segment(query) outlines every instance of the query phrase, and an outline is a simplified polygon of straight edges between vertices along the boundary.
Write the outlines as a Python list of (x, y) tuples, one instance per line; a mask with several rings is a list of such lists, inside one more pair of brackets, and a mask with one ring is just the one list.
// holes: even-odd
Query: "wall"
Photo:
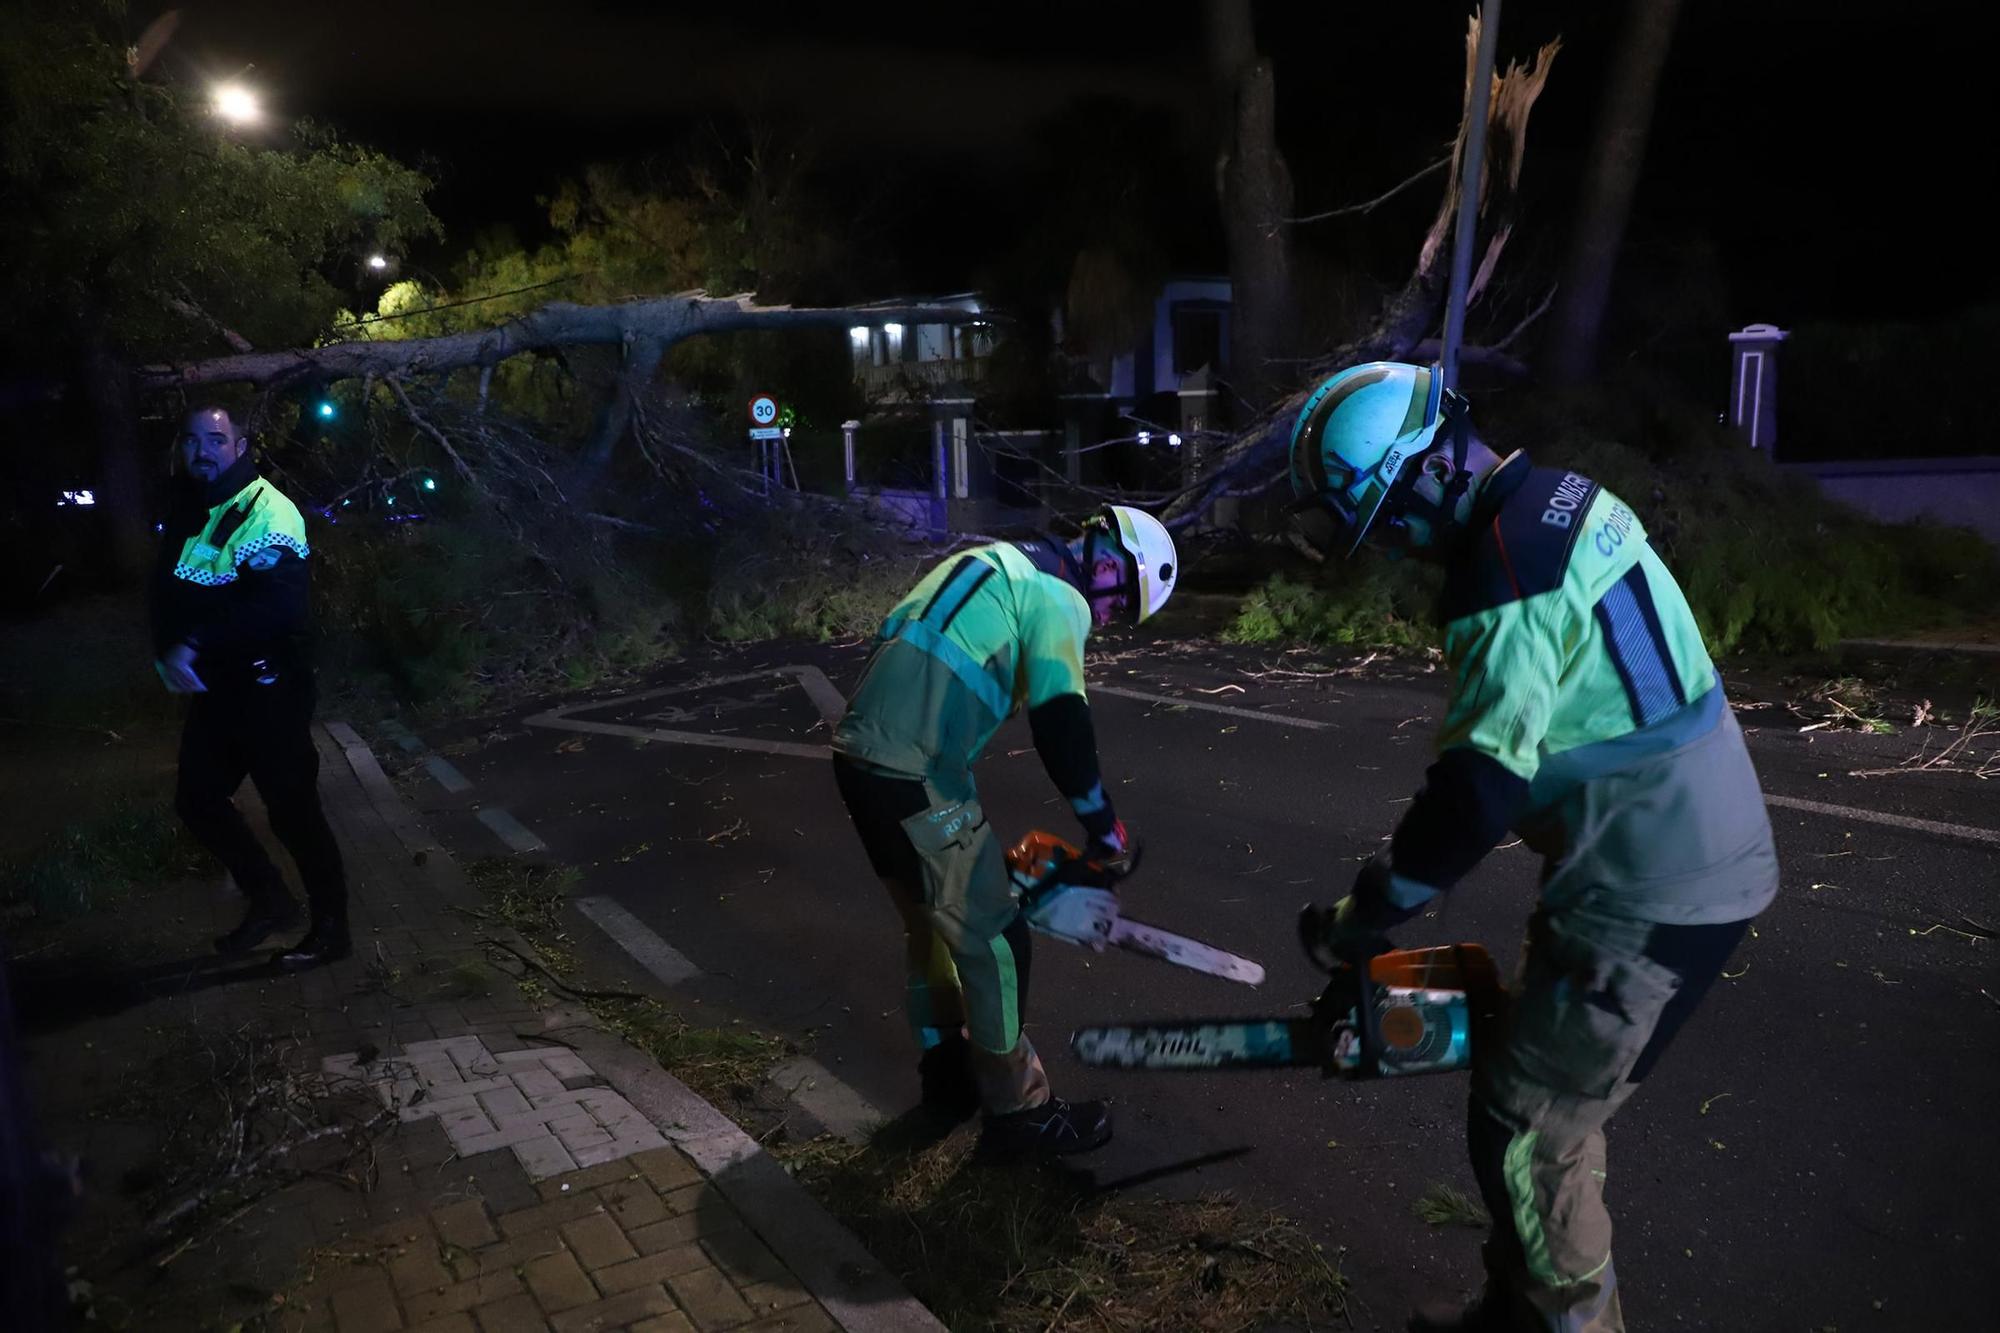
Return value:
[(1783, 464), (1784, 469), (1817, 477), (1826, 495), (1884, 521), (1901, 521), (1925, 516), (1946, 524), (1969, 527), (2000, 547), (2000, 456), (1984, 457)]

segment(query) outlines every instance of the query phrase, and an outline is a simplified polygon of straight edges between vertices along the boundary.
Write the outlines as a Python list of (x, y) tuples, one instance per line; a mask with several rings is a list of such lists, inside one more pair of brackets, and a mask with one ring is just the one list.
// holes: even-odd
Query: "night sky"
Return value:
[[(835, 172), (893, 179), (906, 208), (881, 234), (913, 289), (973, 282), (1030, 215), (1039, 129), (1086, 95), (1130, 103), (1187, 146), (1187, 209), (1213, 214), (1203, 190), (1209, 99), (1199, 5), (713, 5), (352, 0), (337, 6), (192, 0), (163, 69), (169, 78), (247, 73), (279, 116), (307, 115), (431, 168), (440, 184), (433, 203), (457, 237), (502, 220), (533, 236), (539, 194), (586, 162), (668, 150), (704, 121), (753, 113), (810, 132), (820, 160)], [(1713, 245), (1726, 283), (1731, 321), (1930, 319), (1994, 298), (1991, 266), (1938, 270), (1977, 230), (1966, 191), (1992, 169), (1992, 75), (1968, 5), (1916, 0), (1889, 6), (1776, 0), (1687, 0), (1664, 81), (1632, 234), (1631, 263), (1666, 266), (1690, 244)], [(1465, 4), (1357, 4), (1260, 5), (1259, 46), (1277, 65), (1280, 141), (1291, 162), (1302, 212), (1374, 196), (1438, 154), (1456, 121)], [(1522, 247), (1552, 250), (1569, 221), (1569, 193), (1594, 114), (1619, 5), (1581, 0), (1506, 0), (1501, 55), (1523, 58), (1558, 33), (1566, 45), (1531, 123)], [(1307, 243), (1406, 271), (1437, 194), (1421, 188), (1366, 222), (1312, 230)], [(1223, 269), (1209, 226), (1172, 228), (1188, 269)], [(163, 6), (133, 6), (133, 32)]]

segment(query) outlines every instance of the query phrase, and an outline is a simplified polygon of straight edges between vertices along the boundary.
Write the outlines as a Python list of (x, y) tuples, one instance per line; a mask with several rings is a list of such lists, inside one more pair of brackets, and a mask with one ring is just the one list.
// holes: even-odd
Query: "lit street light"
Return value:
[(367, 266), (372, 270), (379, 272), (385, 270), (388, 266), (388, 260), (382, 254), (372, 254), (367, 260)]
[(256, 94), (239, 84), (230, 83), (216, 86), (212, 95), (212, 105), (215, 115), (232, 124), (245, 125), (254, 123), (261, 118), (261, 110)]

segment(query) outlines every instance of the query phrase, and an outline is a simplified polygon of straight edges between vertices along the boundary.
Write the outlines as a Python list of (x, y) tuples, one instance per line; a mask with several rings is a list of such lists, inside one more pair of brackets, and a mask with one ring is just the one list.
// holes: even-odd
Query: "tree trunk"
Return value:
[(99, 451), (96, 478), (96, 498), (107, 521), (113, 572), (121, 583), (136, 584), (150, 567), (153, 539), (145, 504), (145, 468), (141, 447), (137, 403), (131, 370), (100, 331), (91, 337), (82, 366), (82, 379)]
[(143, 367), (137, 374), (139, 388), (149, 391), (223, 383), (247, 383), (263, 388), (308, 379), (331, 381), (372, 376), (386, 379), (408, 374), (435, 374), (471, 366), (489, 367), (517, 354), (571, 346), (624, 344), (656, 339), (662, 351), (688, 337), (710, 333), (765, 329), (904, 324), (956, 324), (993, 322), (993, 314), (939, 306), (797, 308), (758, 305), (750, 295), (715, 297), (697, 291), (596, 307), (556, 301), (496, 328), (410, 340), (360, 340), (311, 348), (232, 355), (197, 362)]
[(1631, 206), (1642, 165), (1661, 72), (1669, 52), (1681, 0), (1627, 0), (1624, 22), (1606, 82), (1584, 175), (1561, 285), (1547, 369), (1555, 382), (1573, 384), (1588, 380), (1595, 370), (1600, 332)]
[(612, 389), (599, 411), (592, 435), (577, 471), (577, 489), (580, 496), (587, 497), (608, 473), (617, 446), (630, 428), (637, 401), (657, 371), (666, 351), (666, 344), (660, 337), (646, 336), (635, 339), (625, 347), (624, 363)]
[(1294, 187), (1275, 137), (1275, 84), (1270, 62), (1257, 59), (1249, 0), (1211, 0), (1208, 9), (1211, 63), (1222, 120), (1224, 152), (1218, 163), (1218, 186), (1227, 239), (1232, 286), (1229, 382), (1236, 396), (1259, 411), (1278, 396), (1289, 377), (1296, 325), (1288, 229), (1281, 220), (1293, 214)]

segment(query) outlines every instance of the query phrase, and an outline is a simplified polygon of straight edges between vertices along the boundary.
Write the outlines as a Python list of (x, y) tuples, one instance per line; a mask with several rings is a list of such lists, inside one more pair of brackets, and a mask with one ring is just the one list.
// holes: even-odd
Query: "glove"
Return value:
[(1364, 920), (1365, 912), (1351, 893), (1330, 908), (1308, 903), (1297, 918), (1300, 940), (1310, 962), (1322, 971), (1331, 972), (1343, 965), (1361, 965), (1374, 956), (1393, 947), (1385, 932)]
[(1114, 819), (1108, 829), (1089, 835), (1084, 859), (1096, 861), (1114, 861), (1122, 859), (1131, 851), (1133, 844), (1122, 820)]
[(1300, 913), (1299, 931), (1307, 956), (1317, 966), (1329, 972), (1342, 963), (1357, 964), (1392, 947), (1387, 931), (1417, 915), (1437, 891), (1391, 872), (1387, 858), (1377, 855), (1364, 864), (1349, 895), (1329, 909), (1310, 904)]

